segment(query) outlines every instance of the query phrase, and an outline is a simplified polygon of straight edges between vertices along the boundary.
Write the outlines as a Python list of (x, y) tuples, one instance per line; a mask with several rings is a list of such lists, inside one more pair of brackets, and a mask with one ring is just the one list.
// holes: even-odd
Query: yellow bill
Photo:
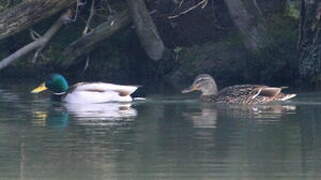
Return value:
[(43, 83), (41, 84), (36, 88), (31, 91), (31, 93), (38, 93), (44, 91), (48, 89), (45, 84), (46, 83)]
[(182, 91), (182, 93), (187, 93), (199, 90), (195, 87), (193, 86), (192, 86), (188, 88), (187, 88)]

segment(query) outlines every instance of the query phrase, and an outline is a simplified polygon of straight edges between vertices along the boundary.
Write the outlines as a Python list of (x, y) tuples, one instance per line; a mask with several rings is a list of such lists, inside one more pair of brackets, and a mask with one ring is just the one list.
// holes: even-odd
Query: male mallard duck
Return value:
[(89, 83), (81, 82), (69, 87), (67, 81), (62, 75), (58, 74), (51, 74), (47, 80), (39, 86), (31, 91), (31, 93), (38, 93), (48, 89), (48, 90), (52, 91), (54, 95), (63, 101), (69, 103), (73, 103), (86, 104), (95, 103), (116, 102), (128, 102), (132, 101), (132, 97), (130, 95), (139, 87), (137, 86), (119, 85), (115, 84), (99, 82)]
[(278, 101), (285, 101), (292, 98), (296, 96), (296, 94), (285, 94), (280, 91), (285, 88), (279, 87), (271, 87), (263, 85), (253, 85), (249, 84), (241, 85), (236, 85), (225, 88), (219, 91), (217, 90), (217, 86), (214, 79), (210, 75), (206, 74), (202, 74), (197, 76), (193, 83), (191, 87), (186, 89), (181, 92), (184, 93), (188, 93), (194, 91), (201, 91), (201, 99), (202, 101), (218, 103), (235, 104), (263, 104)]

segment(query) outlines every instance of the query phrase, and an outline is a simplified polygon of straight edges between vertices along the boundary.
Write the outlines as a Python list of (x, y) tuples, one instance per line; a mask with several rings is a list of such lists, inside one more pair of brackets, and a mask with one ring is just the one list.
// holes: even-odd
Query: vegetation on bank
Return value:
[[(207, 0), (159, 0), (135, 1), (91, 0), (83, 1), (63, 0), (60, 10), (39, 21), (34, 23), (27, 27), (0, 39), (0, 56), (3, 60), (34, 40), (30, 34), (45, 34), (66, 9), (72, 10), (69, 21), (43, 46), (35, 60), (35, 54), (39, 49), (35, 48), (4, 68), (0, 72), (0, 77), (42, 77), (50, 72), (60, 72), (71, 77), (78, 78), (115, 81), (129, 83), (149, 83), (158, 80), (164, 80), (175, 86), (186, 86), (199, 73), (210, 73), (215, 77), (220, 87), (233, 84), (246, 83), (263, 83), (271, 85), (287, 85), (299, 88), (307, 85), (315, 87), (319, 86), (321, 80), (317, 62), (309, 66), (311, 73), (302, 73), (302, 48), (298, 47), (299, 38), (309, 38), (302, 35), (303, 30), (301, 26), (299, 0), (266, 1), (262, 0), (242, 0), (237, 6), (244, 14), (235, 10), (236, 6), (233, 1)], [(0, 4), (0, 25), (7, 12), (21, 4), (19, 1), (10, 1)], [(86, 27), (89, 33), (97, 32), (97, 38), (84, 39)], [(117, 16), (129, 8), (129, 15), (123, 16)], [(116, 29), (112, 29), (111, 23), (118, 23)], [(46, 0), (32, 0), (29, 2), (46, 2)], [(313, 26), (317, 31), (319, 24), (314, 22)], [(129, 20), (117, 18), (129, 16)], [(312, 12), (320, 7), (318, 3)], [(0, 37), (5, 32), (0, 29)], [(142, 8), (144, 2), (147, 10)], [(305, 11), (311, 10), (306, 7)]]

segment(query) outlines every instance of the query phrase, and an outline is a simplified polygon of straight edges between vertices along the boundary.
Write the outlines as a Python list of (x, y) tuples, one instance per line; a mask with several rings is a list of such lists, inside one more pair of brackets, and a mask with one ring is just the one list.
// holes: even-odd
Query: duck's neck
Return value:
[(212, 95), (203, 95), (203, 93), (200, 97), (201, 101), (206, 102), (212, 102), (216, 99), (217, 95), (216, 94)]
[(55, 101), (59, 101), (59, 102), (63, 100), (63, 99), (66, 95), (66, 93), (62, 94), (53, 93), (51, 97), (52, 100)]
[(212, 90), (208, 89), (210, 90), (202, 91), (202, 96), (216, 96), (218, 92), (217, 93), (217, 89), (213, 90), (215, 89)]

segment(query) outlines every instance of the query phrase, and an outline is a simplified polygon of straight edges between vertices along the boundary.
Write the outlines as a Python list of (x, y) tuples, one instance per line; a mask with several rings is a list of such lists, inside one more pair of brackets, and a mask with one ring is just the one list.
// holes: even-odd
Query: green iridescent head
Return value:
[(36, 88), (31, 91), (31, 93), (38, 93), (47, 90), (47, 89), (55, 93), (63, 93), (67, 91), (69, 87), (69, 86), (66, 80), (62, 75), (58, 74), (51, 74), (47, 80)]

